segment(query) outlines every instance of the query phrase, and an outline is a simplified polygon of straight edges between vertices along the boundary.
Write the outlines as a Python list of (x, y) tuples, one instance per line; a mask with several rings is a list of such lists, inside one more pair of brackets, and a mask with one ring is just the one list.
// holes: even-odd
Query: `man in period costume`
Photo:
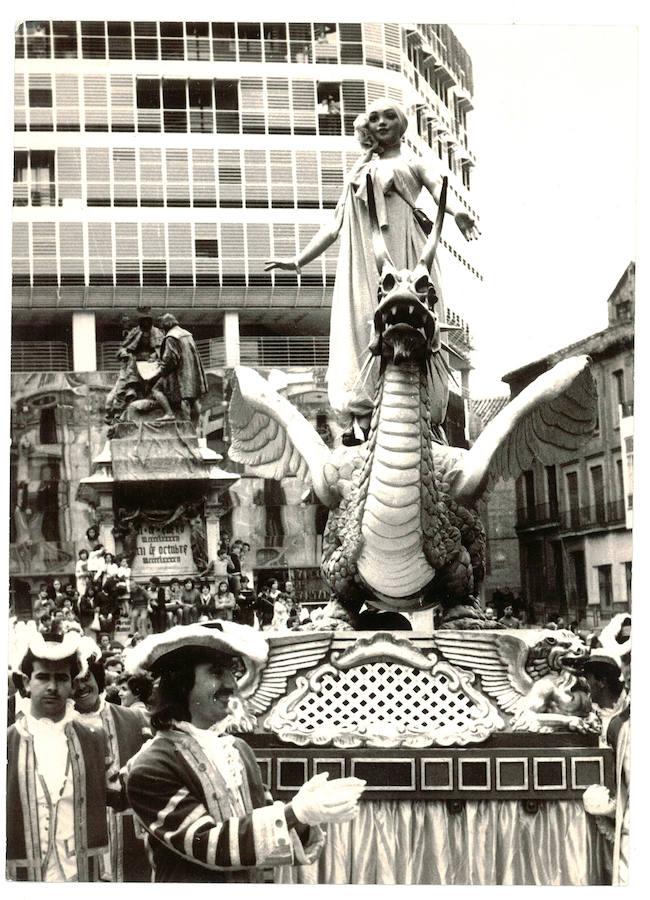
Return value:
[(188, 404), (191, 422), (196, 426), (199, 420), (200, 410), (199, 399), (208, 392), (208, 384), (200, 357), (192, 334), (180, 326), (176, 317), (171, 314), (164, 314), (159, 321), (165, 335), (160, 350), (161, 360), (159, 377), (165, 380), (159, 385), (167, 397), (174, 411), (179, 411), (184, 401)]
[(236, 707), (237, 673), (243, 666), (252, 673), (264, 665), (269, 647), (258, 631), (224, 620), (210, 627), (197, 624), (175, 627), (161, 635), (149, 636), (132, 651), (127, 664), (131, 670), (146, 669), (158, 676), (157, 705), (150, 720), (157, 734), (128, 765), (127, 791), (131, 808), (147, 830), (147, 843), (153, 859), (155, 882), (253, 882), (263, 880), (262, 868), (287, 864), (306, 864), (316, 860), (324, 841), (321, 823), (348, 821), (356, 815), (363, 782), (357, 779), (328, 780), (325, 772), (305, 783), (290, 803), (273, 802), (265, 789), (254, 754), (245, 742), (224, 733)]
[(7, 825), (7, 875), (10, 880), (56, 882), (97, 881), (101, 873), (100, 861), (108, 842), (105, 808), (109, 804), (120, 808), (125, 800), (119, 782), (112, 773), (106, 772), (104, 736), (99, 729), (82, 725), (76, 719), (72, 699), (73, 681), (78, 674), (85, 674), (83, 661), (78, 654), (81, 637), (77, 632), (71, 631), (56, 640), (47, 640), (47, 636), (32, 632), (26, 634), (26, 650), (21, 658), (20, 668), (25, 692), (30, 698), (29, 708), (8, 730)]
[[(81, 650), (87, 661), (87, 671), (85, 676), (77, 676), (74, 685), (74, 700), (78, 721), (103, 731), (106, 743), (106, 754), (112, 775), (117, 779), (120, 771), (151, 736), (151, 730), (146, 717), (140, 712), (106, 702), (105, 692), (105, 672), (100, 648), (89, 638), (83, 638)], [(151, 882), (151, 868), (145, 852), (142, 835), (137, 833), (133, 816), (130, 810), (116, 811), (108, 806), (107, 813), (109, 851), (104, 858), (106, 878), (118, 882)]]

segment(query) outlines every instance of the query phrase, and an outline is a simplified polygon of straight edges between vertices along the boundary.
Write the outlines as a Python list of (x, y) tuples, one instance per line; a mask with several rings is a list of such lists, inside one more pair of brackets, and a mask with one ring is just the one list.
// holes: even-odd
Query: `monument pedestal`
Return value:
[(220, 497), (241, 476), (223, 470), (218, 464), (222, 457), (208, 448), (205, 439), (198, 437), (191, 423), (184, 421), (144, 421), (138, 422), (120, 422), (115, 425), (113, 435), (93, 462), (93, 473), (81, 482), (82, 496), (85, 488), (93, 488), (85, 495), (97, 497), (97, 513), (100, 523), (100, 540), (106, 549), (129, 557), (133, 580), (146, 583), (153, 574), (164, 579), (201, 575), (216, 558), (220, 537), (219, 531)]

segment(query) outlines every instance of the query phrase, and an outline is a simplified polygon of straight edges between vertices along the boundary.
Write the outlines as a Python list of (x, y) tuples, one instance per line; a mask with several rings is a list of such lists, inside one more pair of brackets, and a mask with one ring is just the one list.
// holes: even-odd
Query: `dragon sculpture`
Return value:
[[(268, 636), (269, 653), (263, 665), (250, 666), (239, 684), (236, 721), (239, 730), (257, 730), (262, 715), (275, 708), (265, 725), (285, 739), (302, 742), (310, 735), (320, 744), (355, 738), (351, 746), (366, 743), (389, 746), (444, 744), (480, 741), (496, 730), (548, 733), (565, 730), (587, 733), (600, 731), (602, 721), (592, 707), (588, 686), (580, 669), (590, 652), (580, 637), (568, 631), (521, 630), (516, 632), (476, 630), (471, 633), (442, 629), (434, 633), (435, 653), (426, 657), (413, 645), (381, 631), (357, 642), (344, 653), (331, 653), (333, 634), (326, 632)], [(345, 699), (345, 669), (357, 665), (365, 667), (380, 658), (386, 667), (395, 659), (402, 668), (423, 669), (413, 673), (412, 682), (419, 676), (434, 678), (440, 668), (445, 674), (447, 691), (451, 691), (454, 680), (460, 678), (456, 690), (472, 699), (473, 709), (466, 722), (459, 711), (463, 703), (456, 704), (456, 716), (440, 725), (435, 716), (436, 692), (431, 690), (431, 723), (424, 732), (418, 733), (417, 716), (426, 712), (426, 693), (420, 697), (420, 708), (405, 718), (403, 706), (392, 706), (391, 689), (387, 683), (379, 722), (372, 697), (357, 694)], [(335, 735), (327, 721), (320, 724), (303, 709), (303, 723), (297, 708), (307, 694), (314, 701), (329, 679), (343, 696), (339, 705), (349, 711), (346, 736)], [(289, 681), (300, 674), (304, 676), (287, 695)], [(499, 710), (490, 707), (489, 697)], [(471, 686), (478, 677), (480, 685)]]
[(307, 420), (252, 368), (236, 367), (229, 413), (231, 432), (230, 457), (264, 478), (298, 477), (311, 482), (319, 499), (331, 509), (323, 540), (322, 569), (334, 595), (329, 605), (330, 621), (335, 629), (345, 620), (353, 624), (362, 604), (383, 610), (408, 611), (443, 606), (443, 628), (488, 628), (476, 598), (484, 572), (485, 532), (477, 506), (499, 478), (515, 478), (536, 460), (548, 465), (571, 458), (595, 429), (596, 397), (588, 356), (566, 359), (531, 383), (492, 420), (469, 451), (447, 445), (440, 423), (432, 413), (429, 372), (445, 370), (441, 335), (454, 327), (440, 322), (435, 310), (437, 298), (430, 272), (441, 231), (446, 189), (444, 182), (436, 224), (413, 271), (398, 271), (390, 259), (377, 219), (371, 181), (368, 182), (368, 202), (379, 281), (378, 302), (368, 354), (379, 359), (380, 373), (368, 439), (361, 447), (329, 449)]
[(536, 630), (523, 630), (515, 632), (481, 631), (470, 637), (451, 630), (440, 630), (435, 633), (435, 646), (449, 662), (458, 668), (475, 673), (480, 677), (483, 691), (495, 700), (500, 709), (510, 717), (510, 728), (514, 731), (550, 732), (564, 728), (586, 732), (600, 730), (600, 720), (592, 710), (588, 686), (581, 675), (581, 664), (589, 657), (589, 650), (579, 636), (567, 631), (543, 632)]

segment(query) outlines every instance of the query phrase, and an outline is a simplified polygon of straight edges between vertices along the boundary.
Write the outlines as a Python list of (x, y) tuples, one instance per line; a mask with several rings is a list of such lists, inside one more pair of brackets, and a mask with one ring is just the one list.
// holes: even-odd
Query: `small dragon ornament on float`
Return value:
[(435, 310), (437, 298), (430, 274), (444, 218), (446, 183), (445, 178), (435, 226), (414, 269), (398, 271), (390, 259), (377, 219), (372, 184), (368, 179), (368, 204), (373, 233), (373, 249), (379, 275), (378, 302), (368, 354), (380, 358), (380, 374), (368, 440), (360, 447), (329, 449), (309, 422), (252, 368), (236, 367), (230, 408), (231, 444), (229, 456), (261, 477), (280, 479), (291, 475), (312, 483), (316, 495), (331, 510), (323, 539), (322, 571), (333, 592), (326, 618), (334, 629), (353, 626), (361, 605), (387, 610), (408, 611), (443, 606), (442, 629), (482, 629), (494, 626), (484, 618), (477, 598), (485, 567), (485, 532), (477, 507), (499, 478), (515, 478), (537, 459), (544, 464), (560, 463), (574, 455), (595, 429), (597, 400), (588, 356), (567, 358), (536, 379), (494, 418), (469, 450), (448, 446), (440, 422), (432, 421), (428, 371), (445, 366), (441, 335), (454, 327), (440, 322)]

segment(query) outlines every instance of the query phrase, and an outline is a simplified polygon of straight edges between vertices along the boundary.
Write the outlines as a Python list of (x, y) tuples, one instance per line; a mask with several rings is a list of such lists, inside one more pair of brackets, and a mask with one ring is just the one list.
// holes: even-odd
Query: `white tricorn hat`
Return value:
[(125, 653), (127, 673), (135, 673), (159, 669), (161, 661), (172, 653), (180, 655), (180, 651), (200, 648), (213, 651), (218, 654), (241, 657), (246, 661), (250, 661), (254, 667), (259, 667), (265, 663), (269, 652), (267, 641), (253, 628), (228, 621), (220, 621), (207, 624), (178, 625), (161, 634), (150, 635)]
[(47, 635), (42, 634), (36, 629), (35, 623), (26, 623), (24, 628), (16, 628), (13, 637), (13, 646), (10, 656), (10, 660), (13, 671), (23, 675), (21, 667), (23, 660), (29, 650), (36, 659), (57, 661), (76, 656), (79, 664), (80, 675), (84, 676), (87, 671), (87, 655), (83, 649), (83, 638), (77, 631), (72, 630), (54, 639), (47, 639)]

